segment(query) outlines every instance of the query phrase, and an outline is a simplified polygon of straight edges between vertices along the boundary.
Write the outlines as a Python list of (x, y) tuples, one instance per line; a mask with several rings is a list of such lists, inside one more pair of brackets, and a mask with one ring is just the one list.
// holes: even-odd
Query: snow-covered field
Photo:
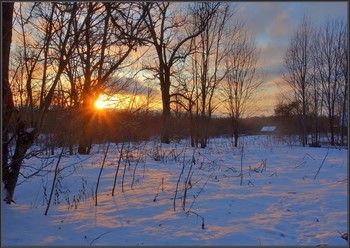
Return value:
[[(106, 245), (121, 246), (187, 245), (272, 246), (314, 246), (318, 245), (339, 246), (347, 246), (348, 242), (340, 237), (341, 233), (348, 233), (348, 201), (348, 161), (346, 149), (301, 147), (277, 143), (264, 136), (242, 137), (241, 147), (233, 148), (229, 139), (220, 139), (212, 140), (206, 149), (190, 148), (187, 142), (166, 145), (153, 142), (124, 145), (122, 157), (120, 154), (122, 144), (110, 144), (97, 190), (97, 206), (95, 206), (96, 186), (107, 145), (95, 145), (92, 150), (92, 154), (87, 156), (69, 156), (65, 154), (61, 160), (48, 214), (44, 216), (52, 186), (57, 157), (36, 156), (26, 160), (15, 194), (16, 204), (8, 205), (2, 203), (2, 246), (20, 246), (26, 245), (55, 246), (71, 245), (92, 246)], [(118, 163), (119, 168), (113, 197), (112, 192)], [(37, 175), (25, 178), (35, 172), (37, 167), (44, 167)]]

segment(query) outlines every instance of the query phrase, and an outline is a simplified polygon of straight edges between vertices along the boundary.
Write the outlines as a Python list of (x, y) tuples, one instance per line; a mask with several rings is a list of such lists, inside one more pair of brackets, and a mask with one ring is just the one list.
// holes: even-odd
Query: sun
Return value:
[(98, 109), (102, 109), (107, 107), (105, 102), (103, 100), (99, 99), (95, 102), (95, 107)]

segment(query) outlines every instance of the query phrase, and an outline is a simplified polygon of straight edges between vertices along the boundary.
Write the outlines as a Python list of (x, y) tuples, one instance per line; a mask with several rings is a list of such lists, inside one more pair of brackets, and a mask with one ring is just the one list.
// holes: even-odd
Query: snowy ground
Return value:
[[(229, 139), (212, 140), (206, 149), (190, 148), (186, 142), (175, 144), (163, 145), (153, 142), (125, 145), (117, 177), (116, 188), (112, 197), (112, 192), (115, 175), (120, 157), (121, 144), (110, 144), (97, 192), (98, 205), (95, 206), (96, 184), (107, 145), (95, 145), (91, 156), (64, 155), (61, 160), (58, 174), (48, 214), (44, 215), (51, 190), (57, 157), (33, 157), (25, 161), (24, 169), (15, 193), (16, 204), (10, 205), (2, 204), (2, 246), (45, 245), (78, 245), (85, 246), (93, 245), (132, 246), (176, 245), (283, 246), (314, 246), (318, 245), (339, 246), (348, 246), (347, 242), (338, 234), (348, 232), (347, 209), (348, 179), (347, 150), (293, 146), (274, 142), (265, 136), (253, 136), (242, 139), (243, 147), (233, 148)], [(40, 166), (44, 167), (41, 172), (27, 179), (25, 177), (35, 172)], [(243, 171), (243, 179), (241, 175), (241, 164)]]

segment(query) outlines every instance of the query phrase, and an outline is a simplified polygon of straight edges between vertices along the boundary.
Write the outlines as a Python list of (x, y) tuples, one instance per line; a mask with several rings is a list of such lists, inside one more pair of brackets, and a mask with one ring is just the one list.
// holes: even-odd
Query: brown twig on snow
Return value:
[(104, 156), (100, 171), (99, 173), (97, 182), (95, 192), (95, 206), (97, 206), (97, 196), (99, 183), (102, 172), (104, 166), (108, 151), (110, 146), (110, 142), (109, 142), (106, 150)]
[(315, 180), (319, 172), (325, 161), (327, 157), (329, 152), (329, 147), (327, 151), (327, 152), (318, 170), (314, 177), (314, 181)]
[(50, 205), (53, 193), (55, 186), (57, 176), (59, 172), (59, 171), (58, 167), (63, 154), (64, 149), (65, 147), (63, 146), (60, 154), (58, 158), (58, 160), (56, 164), (54, 177), (52, 185), (50, 194), (49, 199), (46, 210), (45, 211), (44, 215), (47, 215)]

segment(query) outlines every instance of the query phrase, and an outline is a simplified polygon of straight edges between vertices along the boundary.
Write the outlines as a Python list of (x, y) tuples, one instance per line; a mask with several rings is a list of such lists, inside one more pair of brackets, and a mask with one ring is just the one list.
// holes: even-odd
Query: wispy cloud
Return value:
[(287, 93), (290, 91), (281, 77), (283, 60), (284, 54), (290, 43), (291, 36), (295, 31), (300, 23), (303, 16), (307, 15), (315, 26), (322, 26), (326, 22), (327, 18), (336, 19), (342, 19), (346, 20), (348, 12), (347, 13), (348, 6), (347, 2), (240, 2), (237, 17), (245, 21), (247, 28), (251, 34), (255, 37), (256, 43), (260, 51), (260, 69), (264, 72), (264, 87), (268, 88), (264, 92), (266, 99), (269, 99), (270, 113), (273, 113), (273, 102), (276, 102), (279, 95)]

